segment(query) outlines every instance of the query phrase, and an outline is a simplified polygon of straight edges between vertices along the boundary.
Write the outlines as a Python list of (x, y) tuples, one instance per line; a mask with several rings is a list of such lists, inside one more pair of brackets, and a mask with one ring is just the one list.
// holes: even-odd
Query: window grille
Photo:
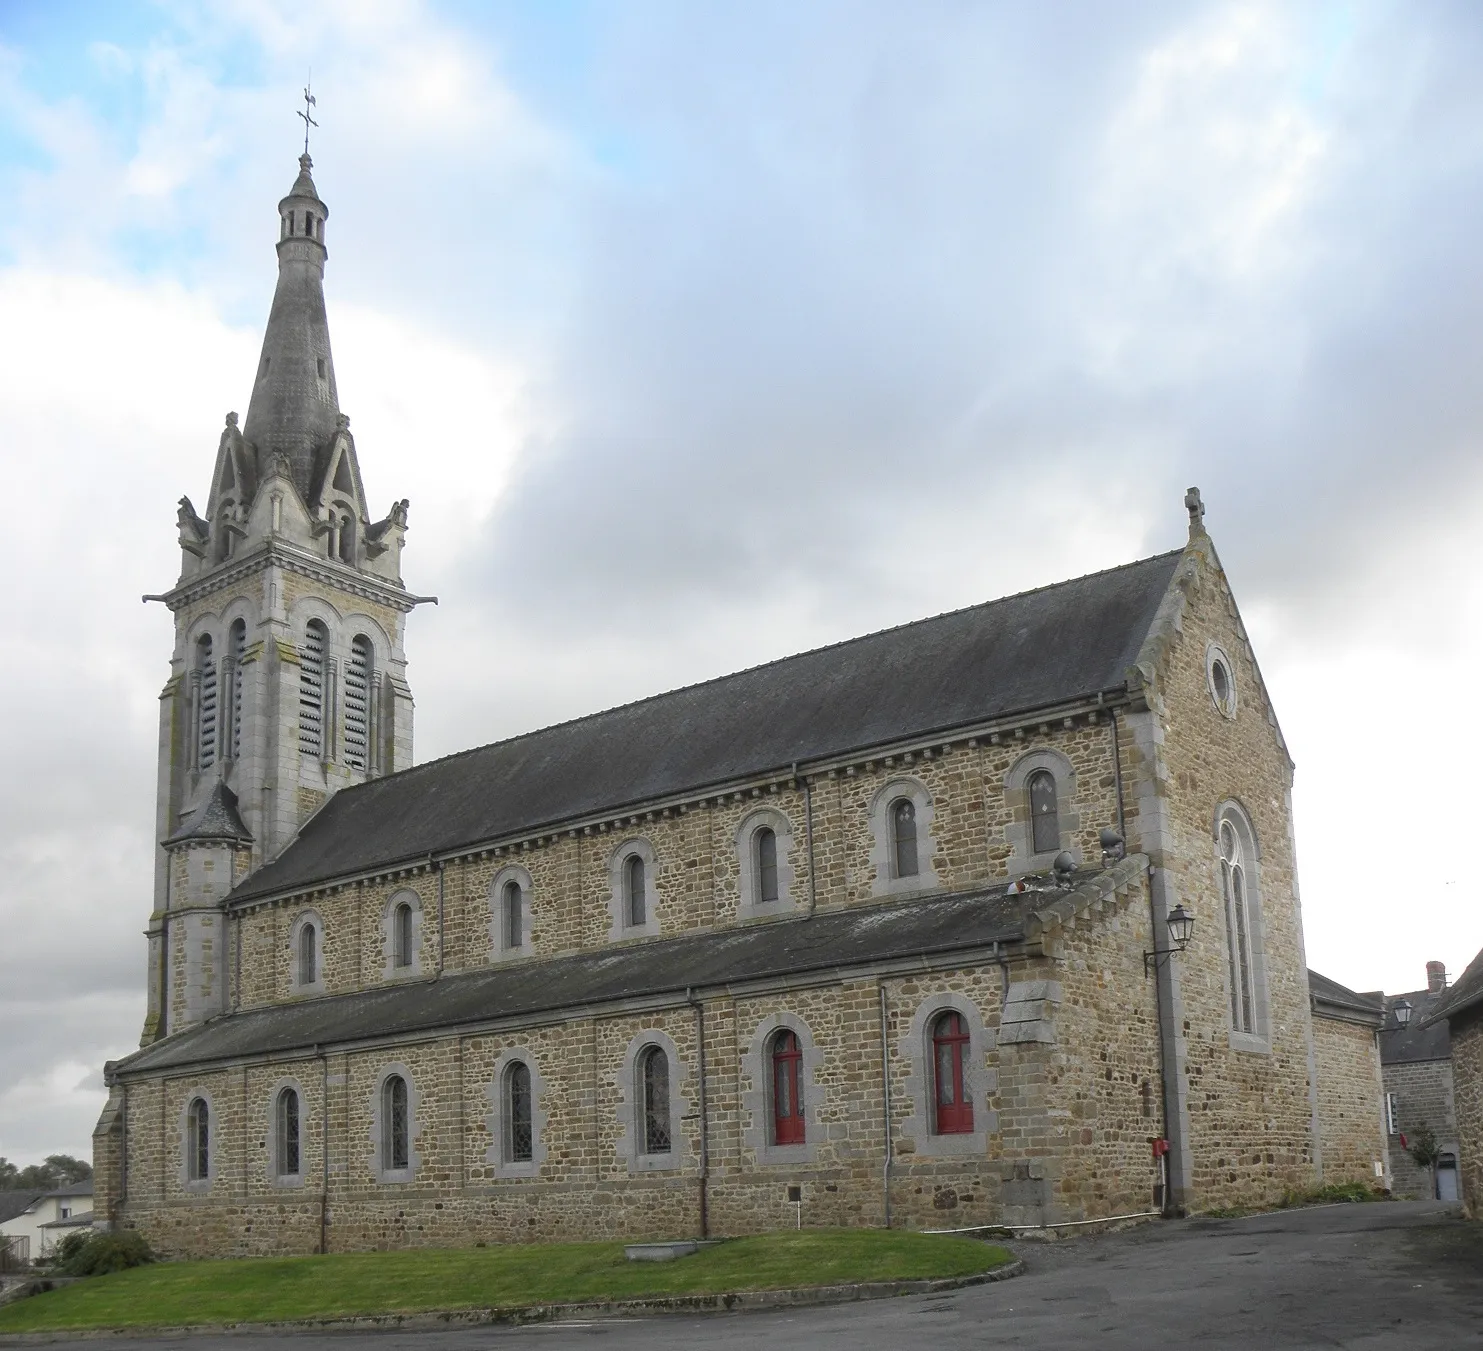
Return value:
[(298, 983), (302, 986), (314, 985), (318, 977), (317, 926), (311, 921), (306, 921), (299, 930), (298, 975)]
[(523, 945), (523, 892), (518, 882), (511, 880), (505, 884), (502, 893), (504, 944), (507, 950), (520, 949)]
[(244, 619), (235, 620), (230, 629), (228, 650), (230, 702), (230, 753), (233, 761), (241, 758), (244, 694), (244, 679), (242, 663), (246, 645), (246, 627)]
[(1032, 837), (1032, 853), (1039, 854), (1057, 852), (1061, 846), (1056, 780), (1048, 770), (1038, 770), (1030, 775), (1027, 785), (1030, 806)]
[(190, 1181), (207, 1181), (210, 1176), (210, 1113), (208, 1105), (203, 1098), (195, 1098), (191, 1103), (188, 1111), (187, 1148), (187, 1174)]
[(797, 1035), (790, 1030), (783, 1030), (774, 1038), (772, 1053), (773, 1140), (776, 1145), (791, 1145), (804, 1143), (805, 1126), (802, 1096), (802, 1055)]
[(634, 854), (624, 864), (625, 892), (625, 906), (628, 925), (632, 927), (643, 927), (647, 921), (646, 888), (646, 870), (643, 858)]
[(383, 1168), (387, 1171), (406, 1170), (409, 1165), (410, 1152), (409, 1148), (410, 1128), (407, 1082), (400, 1075), (390, 1075), (383, 1085)]
[(643, 1152), (647, 1155), (670, 1154), (672, 1147), (668, 1060), (662, 1047), (651, 1046), (643, 1053), (640, 1072), (641, 1099), (643, 1116)]
[(893, 804), (890, 815), (892, 835), (892, 853), (894, 872), (897, 879), (918, 876), (918, 857), (916, 811), (914, 802), (904, 797)]
[(345, 669), (344, 683), (345, 731), (345, 759), (350, 766), (363, 771), (369, 768), (370, 693), (373, 673), (373, 648), (366, 635), (358, 635), (352, 640), (349, 662)]
[(218, 685), (216, 661), (212, 640), (209, 635), (202, 635), (197, 644), (197, 767), (203, 770), (212, 766), (216, 761), (218, 744)]
[(1232, 1023), (1235, 1031), (1252, 1034), (1256, 1031), (1254, 986), (1253, 982), (1248, 887), (1242, 842), (1232, 823), (1227, 819), (1220, 827), (1220, 871), (1226, 917)]
[(278, 1097), (275, 1125), (277, 1174), (282, 1178), (297, 1177), (301, 1171), (300, 1112), (300, 1096), (294, 1088), (283, 1088)]
[(1386, 1130), (1388, 1135), (1394, 1135), (1399, 1134), (1398, 1119), (1398, 1109), (1397, 1094), (1388, 1091), (1384, 1096)]
[(310, 620), (306, 627), (305, 641), (300, 653), (299, 740), (301, 754), (319, 758), (324, 750), (325, 662), (327, 631), (319, 620)]
[(958, 1012), (947, 1012), (937, 1019), (933, 1027), (933, 1048), (935, 1119), (936, 1134), (972, 1133), (973, 1128), (973, 1106), (969, 1095), (966, 1072), (970, 1040), (964, 1017)]
[(757, 903), (762, 904), (775, 902), (779, 899), (778, 880), (777, 845), (775, 832), (771, 828), (763, 827), (755, 832), (756, 877)]
[(506, 1070), (505, 1115), (506, 1161), (511, 1163), (530, 1162), (533, 1157), (533, 1129), (531, 1076), (529, 1068), (525, 1063), (516, 1060)]
[(393, 966), (400, 968), (412, 966), (413, 946), (413, 908), (405, 902), (398, 905), (393, 912), (392, 937), (393, 955)]

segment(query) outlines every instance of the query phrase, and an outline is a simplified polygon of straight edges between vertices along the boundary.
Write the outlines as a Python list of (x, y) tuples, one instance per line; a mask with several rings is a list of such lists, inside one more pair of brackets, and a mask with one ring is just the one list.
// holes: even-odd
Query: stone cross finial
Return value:
[(1191, 537), (1203, 532), (1203, 517), (1205, 513), (1205, 508), (1198, 487), (1191, 486), (1187, 491), (1183, 499), (1189, 515)]

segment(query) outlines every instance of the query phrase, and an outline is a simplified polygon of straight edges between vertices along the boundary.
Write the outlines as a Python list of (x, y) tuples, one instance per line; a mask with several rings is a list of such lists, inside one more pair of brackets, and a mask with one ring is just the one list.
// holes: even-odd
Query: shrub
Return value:
[(66, 1235), (51, 1252), (50, 1259), (54, 1266), (64, 1269), (73, 1261), (92, 1235), (88, 1230), (77, 1230)]
[(102, 1275), (154, 1262), (154, 1256), (143, 1236), (132, 1229), (89, 1234), (65, 1264), (67, 1274), (81, 1276)]

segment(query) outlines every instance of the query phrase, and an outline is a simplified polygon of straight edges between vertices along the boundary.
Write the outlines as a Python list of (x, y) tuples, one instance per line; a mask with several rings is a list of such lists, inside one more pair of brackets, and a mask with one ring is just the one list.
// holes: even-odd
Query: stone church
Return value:
[(1294, 861), (1290, 758), (1194, 489), (1183, 547), (1106, 571), (834, 645), (417, 766), (404, 620), (419, 601), (401, 577), (409, 504), (372, 511), (348, 418), (340, 413), (323, 291), (327, 216), (307, 156), (279, 211), (279, 276), (244, 424), (226, 416), (203, 513), (180, 500), (181, 577), (165, 596), (177, 635), (161, 703), (155, 889), (148, 929), (148, 1011), (140, 1051), (106, 1067), (110, 1096), (94, 1135), (99, 1219), (140, 1230), (167, 1255), (221, 1255), (586, 1237), (736, 1234), (795, 1224), (937, 1228), (1046, 1223), (1257, 1202), (1326, 1176), (1314, 1028)]

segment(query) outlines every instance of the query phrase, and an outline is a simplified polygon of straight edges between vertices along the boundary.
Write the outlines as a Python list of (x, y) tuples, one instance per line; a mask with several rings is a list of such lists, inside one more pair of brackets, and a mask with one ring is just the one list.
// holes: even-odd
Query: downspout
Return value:
[(438, 882), (438, 948), (437, 975), (440, 978), (444, 971), (445, 943), (445, 862), (440, 860), (434, 863), (431, 852), (428, 856), (430, 866), (436, 867)]
[(1126, 829), (1123, 778), (1120, 757), (1119, 734), (1117, 711), (1115, 707), (1109, 709), (1111, 721), (1112, 743), (1118, 831), (1126, 843)]
[(1002, 1013), (1007, 1007), (1011, 979), (1010, 968), (1001, 943), (995, 941), (993, 945), (993, 954), (1000, 970), (1002, 983), (1001, 998), (1001, 1029), (1002, 1027)]
[(320, 1228), (319, 1253), (323, 1256), (327, 1251), (329, 1144), (329, 1116), (327, 1051), (322, 1047), (317, 1047), (322, 1063), (322, 1087), (321, 1106), (322, 1128), (322, 1181), (320, 1207)]
[[(1161, 1137), (1172, 1147), (1169, 1128), (1169, 1107), (1167, 1093), (1167, 1053), (1162, 1004), (1162, 980), (1159, 959), (1155, 958), (1154, 982), (1156, 1043), (1158, 1048), (1159, 1098), (1161, 1113)], [(1161, 1215), (1166, 1218), (1178, 1214), (1171, 1203), (1173, 1167), (1166, 1153), (1163, 1165), (1163, 1186), (1160, 1208)], [(1150, 863), (1147, 872), (1149, 887), (1151, 933), (1153, 946), (1158, 948), (1159, 909), (1156, 899), (1154, 886), (1156, 871)], [(1162, 958), (1165, 965), (1173, 959), (1171, 954)], [(1180, 1149), (1184, 1149), (1184, 1142), (1180, 1141)]]
[(694, 998), (692, 989), (687, 987), (686, 995), (687, 1001), (695, 1010), (698, 1053), (699, 1131), (700, 1143), (699, 1206), (700, 1238), (708, 1239), (708, 1167), (709, 1163), (708, 1138), (707, 1083), (704, 1007), (702, 1003)]
[(242, 916), (239, 912), (234, 918), (234, 984), (232, 1005), (233, 1013), (241, 1009), (241, 985), (242, 933), (241, 928)]
[[(816, 883), (814, 837), (812, 814), (812, 788), (811, 781), (806, 775), (803, 780), (806, 811), (806, 838), (809, 872), (809, 897), (807, 917), (812, 918), (816, 905)], [(792, 769), (794, 779), (797, 780), (797, 763), (794, 762)]]
[(891, 1226), (890, 1176), (892, 1159), (891, 1111), (887, 997), (885, 984), (878, 985), (880, 1013), (883, 1101), (884, 1154), (882, 1176), (884, 1227), (889, 1230)]

